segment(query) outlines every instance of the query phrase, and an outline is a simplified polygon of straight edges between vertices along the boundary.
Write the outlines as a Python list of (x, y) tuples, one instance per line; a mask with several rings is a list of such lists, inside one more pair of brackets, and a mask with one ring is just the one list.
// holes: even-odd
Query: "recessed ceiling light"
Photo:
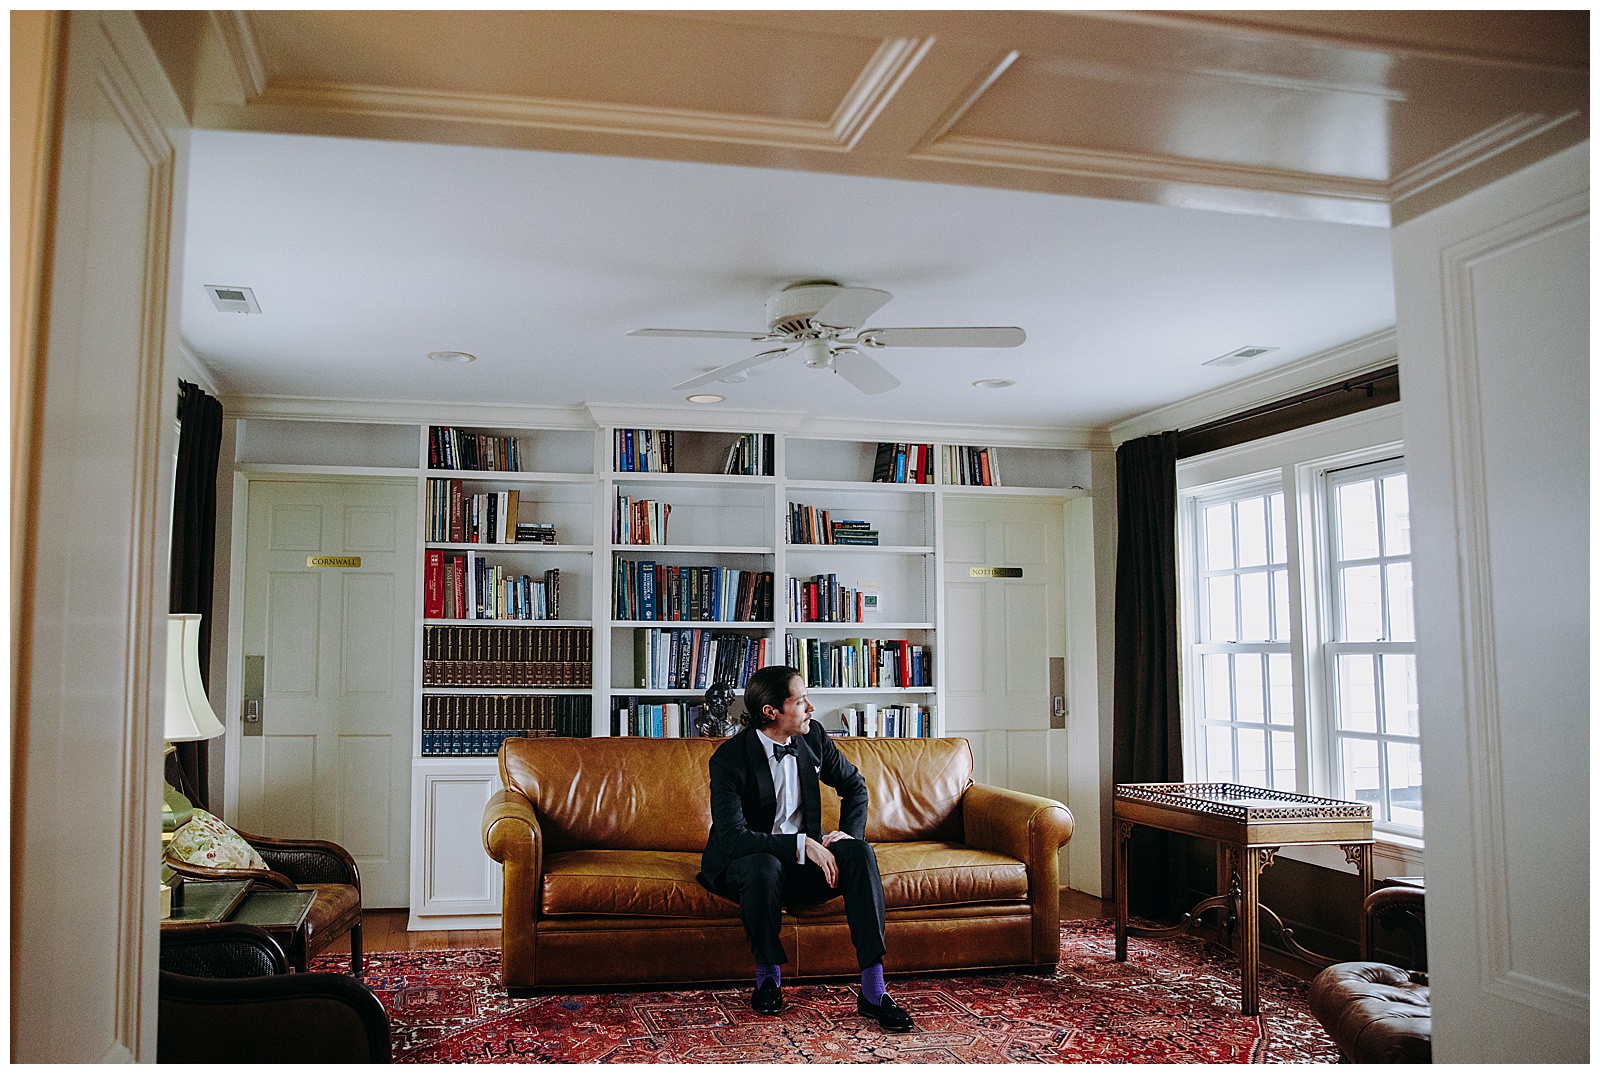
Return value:
[(1246, 346), (1202, 363), (1209, 366), (1233, 366), (1249, 361), (1278, 349), (1270, 346)]
[(697, 393), (686, 397), (687, 401), (698, 404), (713, 404), (725, 401), (725, 396), (717, 394), (707, 393)]
[(988, 378), (977, 380), (972, 382), (972, 386), (982, 389), (996, 389), (1007, 388), (1015, 385), (1015, 380), (1004, 378)]
[(449, 364), (463, 364), (472, 362), (476, 360), (476, 356), (469, 353), (458, 351), (437, 351), (428, 353), (427, 358), (432, 361)]

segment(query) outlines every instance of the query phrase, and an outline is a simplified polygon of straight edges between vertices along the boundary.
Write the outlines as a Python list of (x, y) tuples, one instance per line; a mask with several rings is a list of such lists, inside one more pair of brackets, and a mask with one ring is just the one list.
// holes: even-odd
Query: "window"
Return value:
[(1339, 796), (1373, 803), (1375, 821), (1411, 831), (1421, 831), (1421, 777), (1407, 480), (1399, 459), (1329, 472), (1323, 476), (1328, 530), (1325, 536), (1326, 584), (1329, 611), (1328, 638), (1323, 645), (1333, 771)]
[(1294, 790), (1296, 785), (1293, 686), (1290, 664), (1290, 604), (1283, 494), (1274, 486), (1230, 497), (1198, 501), (1193, 512), (1198, 583), (1198, 611), (1192, 669), (1200, 710), (1206, 780)]
[(1265, 473), (1185, 489), (1182, 501), (1185, 658), (1186, 753), (1190, 777), (1345, 798), (1372, 803), (1376, 828), (1401, 836), (1422, 835), (1420, 750), (1407, 488), (1403, 458), (1368, 450), (1327, 460), (1293, 463)]

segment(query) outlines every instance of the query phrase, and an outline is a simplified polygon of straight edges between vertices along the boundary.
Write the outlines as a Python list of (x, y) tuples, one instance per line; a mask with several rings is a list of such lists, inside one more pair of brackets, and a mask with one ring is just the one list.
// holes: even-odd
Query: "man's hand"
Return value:
[(835, 842), (842, 840), (852, 839), (853, 837), (842, 831), (835, 830), (827, 833), (823, 838), (821, 842), (824, 847), (829, 846)]
[(807, 836), (805, 838), (805, 853), (807, 860), (818, 866), (822, 871), (829, 888), (836, 888), (838, 881), (838, 865), (834, 856), (824, 845), (833, 836), (842, 833), (831, 833), (822, 843)]

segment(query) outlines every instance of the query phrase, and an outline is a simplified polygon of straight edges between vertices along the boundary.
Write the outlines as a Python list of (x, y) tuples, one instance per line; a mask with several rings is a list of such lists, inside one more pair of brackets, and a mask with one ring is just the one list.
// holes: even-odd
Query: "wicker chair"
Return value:
[(350, 937), (350, 971), (358, 978), (362, 972), (362, 905), (359, 873), (355, 861), (343, 847), (325, 840), (271, 838), (238, 831), (239, 835), (257, 851), (268, 865), (267, 869), (218, 868), (188, 864), (168, 858), (165, 863), (174, 873), (197, 880), (248, 880), (261, 887), (289, 890), (309, 890), (316, 894), (308, 918), (307, 955), (315, 955), (346, 934)]
[(386, 1011), (368, 986), (339, 973), (288, 973), (284, 953), (272, 937), (253, 926), (229, 922), (201, 929), (168, 932), (162, 934), (157, 1049), (158, 1063), (280, 1063), (390, 1062), (390, 1027)]

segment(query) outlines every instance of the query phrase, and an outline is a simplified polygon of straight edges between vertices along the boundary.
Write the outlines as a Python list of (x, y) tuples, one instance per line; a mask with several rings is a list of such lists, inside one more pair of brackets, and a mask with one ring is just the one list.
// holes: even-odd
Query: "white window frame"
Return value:
[[(1315, 609), (1316, 634), (1306, 656), (1307, 680), (1313, 687), (1307, 702), (1313, 729), (1311, 771), (1322, 778), (1321, 790), (1312, 792), (1337, 797), (1349, 797), (1340, 780), (1339, 734), (1336, 728), (1336, 658), (1340, 653), (1353, 652), (1416, 656), (1416, 641), (1349, 642), (1337, 640), (1339, 629), (1335, 614), (1334, 588), (1337, 584), (1337, 563), (1334, 548), (1334, 475), (1359, 468), (1375, 476), (1406, 472), (1404, 456), (1397, 446), (1391, 453), (1379, 448), (1296, 466), (1298, 483), (1307, 490), (1314, 524), (1307, 528), (1312, 559), (1321, 569), (1308, 577), (1310, 606)], [(1412, 826), (1375, 819), (1375, 830), (1409, 839), (1421, 839), (1421, 832)], [(1384, 732), (1380, 729), (1373, 737), (1381, 748), (1392, 737)]]
[[(1320, 563), (1318, 545), (1327, 531), (1321, 473), (1405, 455), (1398, 404), (1179, 461), (1178, 469), (1180, 588), (1180, 638), (1186, 779), (1202, 779), (1201, 700), (1196, 693), (1198, 680), (1190, 665), (1197, 624), (1195, 503), (1233, 495), (1242, 496), (1277, 483), (1284, 493), (1286, 538), (1290, 549), (1289, 574), (1297, 791), (1326, 796), (1337, 794), (1329, 761), (1332, 735), (1325, 703), (1327, 680), (1321, 649), (1328, 613), (1325, 582), (1318, 571), (1302, 569), (1302, 565)], [(1419, 875), (1423, 871), (1422, 838), (1376, 825), (1375, 875)], [(1346, 872), (1354, 871), (1337, 848), (1284, 847), (1282, 855)]]
[[(1184, 706), (1186, 728), (1183, 736), (1186, 774), (1193, 779), (1220, 781), (1210, 771), (1204, 733), (1210, 721), (1206, 719), (1200, 663), (1206, 654), (1238, 654), (1285, 655), (1291, 658), (1291, 680), (1295, 681), (1292, 670), (1294, 625), (1296, 617), (1295, 549), (1288, 526), (1288, 490), (1283, 485), (1280, 474), (1261, 474), (1210, 486), (1186, 498), (1181, 518), (1180, 563), (1187, 564), (1182, 585), (1183, 595), (1196, 598), (1179, 603), (1185, 610), (1179, 635), (1182, 639), (1184, 694), (1195, 702)], [(1279, 493), (1285, 497), (1285, 546), (1288, 552), (1289, 633), (1283, 641), (1203, 641), (1203, 624), (1208, 613), (1200, 579), (1211, 572), (1201, 567), (1199, 553), (1202, 516), (1207, 507), (1254, 497), (1269, 498)], [(1286, 729), (1292, 732), (1296, 783), (1306, 767), (1302, 706), (1295, 704), (1293, 722)], [(1260, 725), (1268, 736), (1266, 755), (1272, 757), (1270, 717)], [(1270, 700), (1264, 697), (1264, 708), (1270, 710)], [(1269, 538), (1269, 564), (1265, 569), (1271, 574)]]

